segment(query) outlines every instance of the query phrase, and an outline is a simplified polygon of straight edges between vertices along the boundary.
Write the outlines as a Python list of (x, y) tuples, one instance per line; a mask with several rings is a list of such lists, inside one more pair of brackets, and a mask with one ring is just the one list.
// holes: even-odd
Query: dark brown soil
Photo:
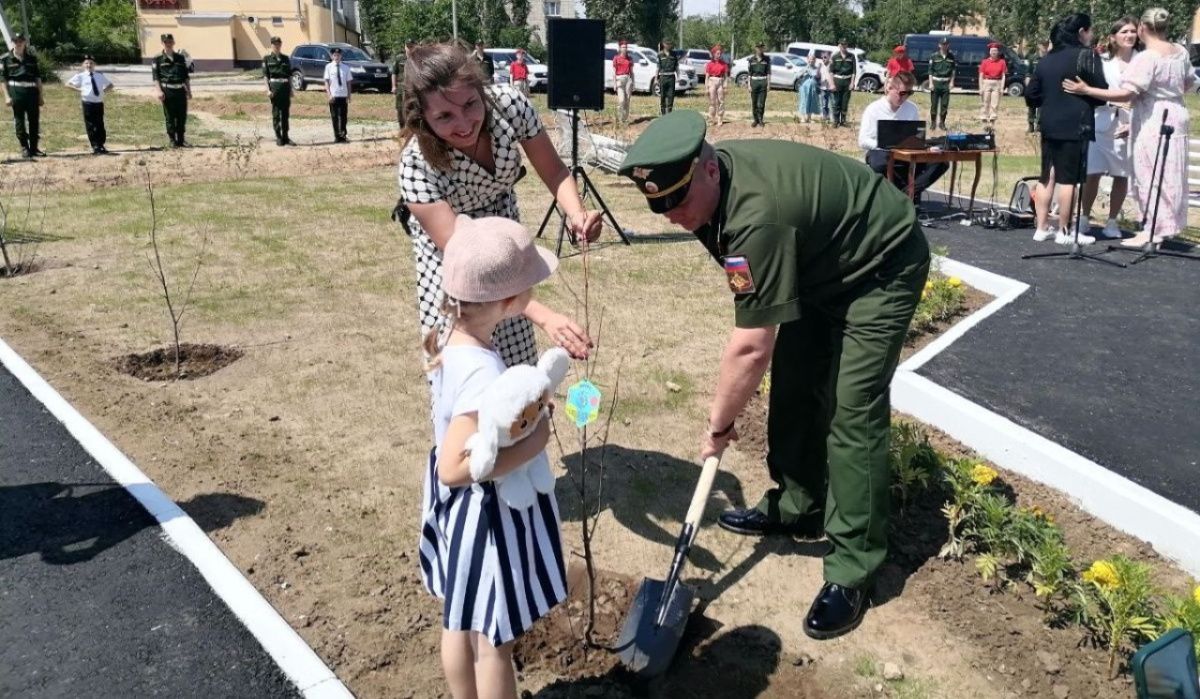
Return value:
[[(665, 677), (647, 681), (633, 676), (620, 666), (617, 655), (605, 648), (614, 644), (640, 580), (606, 571), (598, 571), (595, 641), (600, 648), (586, 648), (582, 638), (586, 619), (587, 584), (583, 565), (575, 562), (568, 571), (569, 599), (518, 641), (513, 654), (521, 673), (548, 673), (559, 678), (535, 694), (538, 699), (565, 699), (579, 697), (658, 697), (667, 698), (700, 697), (771, 696), (813, 699), (828, 696), (815, 678), (813, 661), (807, 657), (787, 657), (777, 634), (765, 626), (746, 626), (725, 631), (714, 640), (722, 626), (703, 615), (702, 607), (692, 614), (673, 665)], [(535, 696), (526, 691), (522, 697)]]
[(169, 346), (155, 349), (148, 352), (124, 355), (114, 360), (115, 368), (120, 372), (147, 381), (187, 380), (201, 378), (214, 373), (242, 357), (244, 353), (238, 349), (219, 345), (182, 343), (179, 348), (179, 372), (176, 372), (174, 346)]
[(934, 328), (907, 340), (901, 352), (900, 361), (903, 361), (927, 345), (951, 327), (961, 319), (970, 315), (990, 302), (994, 297), (977, 289), (964, 285), (965, 295), (964, 303), (957, 312), (947, 319), (935, 324)]

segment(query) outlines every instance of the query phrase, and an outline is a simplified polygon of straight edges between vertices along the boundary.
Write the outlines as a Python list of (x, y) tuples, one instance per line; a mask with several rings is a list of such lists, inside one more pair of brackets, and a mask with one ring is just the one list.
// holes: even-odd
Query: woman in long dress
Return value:
[[(1138, 32), (1146, 49), (1136, 56), (1124, 72), (1119, 87), (1102, 90), (1071, 80), (1064, 81), (1063, 86), (1067, 91), (1113, 102), (1131, 102), (1133, 107), (1131, 131), (1133, 177), (1131, 193), (1145, 224), (1137, 235), (1122, 242), (1125, 246), (1142, 247), (1150, 241), (1151, 217), (1158, 199), (1158, 217), (1153, 223), (1155, 243), (1173, 236), (1187, 228), (1187, 173), (1189, 114), (1183, 98), (1196, 82), (1186, 48), (1167, 41), (1166, 36), (1170, 15), (1164, 8), (1149, 8), (1142, 16)], [(1153, 170), (1160, 145), (1160, 131), (1164, 123), (1173, 128), (1167, 156), (1159, 165), (1163, 173), (1161, 185), (1155, 181)]]
[(804, 123), (810, 123), (813, 116), (820, 114), (820, 91), (819, 80), (821, 61), (815, 50), (810, 50), (807, 60), (804, 77), (800, 84), (798, 100), (798, 111)]

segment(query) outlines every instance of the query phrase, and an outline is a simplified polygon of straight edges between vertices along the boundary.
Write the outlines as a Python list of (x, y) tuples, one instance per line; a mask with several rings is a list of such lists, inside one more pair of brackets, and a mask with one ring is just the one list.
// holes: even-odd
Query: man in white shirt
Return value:
[[(902, 72), (888, 79), (885, 89), (885, 94), (867, 107), (862, 114), (858, 141), (865, 154), (865, 162), (877, 173), (886, 177), (888, 161), (888, 150), (878, 148), (878, 122), (883, 121), (911, 121), (920, 120), (920, 113), (916, 105), (909, 101), (917, 81), (911, 72)], [(919, 203), (921, 193), (945, 173), (949, 166), (945, 163), (918, 164), (914, 180), (914, 199)], [(894, 167), (893, 182), (899, 189), (908, 190), (908, 164), (897, 162)]]
[(332, 123), (335, 143), (348, 143), (347, 132), (348, 106), (351, 95), (352, 74), (350, 68), (342, 63), (342, 51), (339, 47), (335, 46), (330, 49), (332, 61), (325, 68), (324, 77)]
[(95, 71), (95, 63), (92, 56), (86, 55), (83, 60), (83, 71), (72, 77), (67, 84), (70, 88), (80, 91), (83, 117), (88, 138), (94, 154), (108, 154), (105, 147), (106, 133), (104, 122), (104, 111), (103, 94), (113, 89), (113, 83), (100, 72)]

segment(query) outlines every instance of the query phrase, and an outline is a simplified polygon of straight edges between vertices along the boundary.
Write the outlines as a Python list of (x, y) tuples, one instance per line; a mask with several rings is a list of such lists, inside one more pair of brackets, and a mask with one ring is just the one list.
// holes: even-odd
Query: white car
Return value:
[[(627, 46), (628, 55), (633, 63), (633, 83), (635, 92), (659, 94), (658, 77), (658, 59), (657, 52), (649, 48), (631, 44)], [(676, 93), (680, 94), (694, 88), (697, 84), (696, 71), (689, 65), (685, 65), (681, 58), (676, 73)], [(618, 52), (618, 43), (605, 44), (605, 58), (604, 77), (606, 90), (615, 90), (615, 73), (612, 66), (612, 60)]]
[[(882, 88), (884, 82), (885, 66), (865, 59), (865, 53), (862, 49), (848, 48), (848, 52), (854, 55), (857, 60), (857, 89), (866, 92), (875, 92)], [(791, 42), (787, 48), (787, 53), (807, 59), (811, 50), (827, 53), (831, 56), (838, 52), (838, 47), (835, 45), (806, 42)]]
[[(800, 57), (783, 53), (768, 52), (764, 54), (771, 62), (771, 68), (769, 84), (771, 88), (780, 89), (797, 90), (805, 75), (807, 63), (805, 59)], [(748, 70), (750, 55), (741, 58), (733, 63), (730, 74), (737, 85), (741, 87), (749, 86), (750, 80)]]
[(685, 49), (680, 59), (681, 63), (691, 66), (696, 72), (697, 77), (700, 83), (705, 82), (706, 70), (707, 65), (711, 60), (711, 52), (706, 49)]
[[(492, 58), (495, 70), (493, 79), (496, 84), (506, 84), (510, 82), (509, 65), (516, 60), (516, 49), (510, 48), (489, 48), (484, 51)], [(525, 57), (529, 75), (528, 82), (531, 91), (537, 91), (546, 89), (548, 82), (548, 67), (526, 52)]]

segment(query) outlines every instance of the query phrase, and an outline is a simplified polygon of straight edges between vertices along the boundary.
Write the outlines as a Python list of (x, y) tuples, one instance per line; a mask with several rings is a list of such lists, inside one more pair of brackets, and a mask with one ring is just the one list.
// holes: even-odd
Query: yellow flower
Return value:
[(932, 281), (927, 280), (925, 283), (924, 287), (925, 291), (932, 290), (934, 286), (934, 282)]
[(1119, 586), (1119, 577), (1116, 569), (1110, 561), (1102, 560), (1098, 560), (1093, 563), (1089, 569), (1082, 574), (1082, 577), (1085, 581), (1093, 583), (1103, 589), (1111, 589)]
[(1192, 596), (1195, 602), (1200, 606), (1200, 584), (1194, 590)]
[(951, 276), (948, 280), (948, 285), (952, 287), (958, 287), (962, 285), (962, 281), (960, 278)]
[(928, 295), (928, 291), (924, 289), (921, 293), (920, 300), (924, 301), (927, 297)]
[(976, 464), (971, 471), (971, 477), (972, 481), (981, 486), (989, 486), (998, 476), (997, 471), (983, 464)]

